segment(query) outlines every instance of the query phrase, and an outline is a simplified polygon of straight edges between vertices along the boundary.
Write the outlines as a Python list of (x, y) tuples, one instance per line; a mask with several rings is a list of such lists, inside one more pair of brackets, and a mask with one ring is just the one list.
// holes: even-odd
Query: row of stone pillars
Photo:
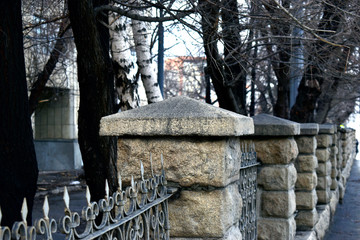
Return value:
[[(242, 202), (238, 187), (241, 155), (245, 149), (240, 146), (254, 143), (258, 158), (262, 165), (258, 168), (258, 190), (257, 195), (258, 239), (295, 239), (296, 230), (310, 230), (308, 234), (304, 234), (305, 239), (321, 237), (323, 226), (331, 206), (336, 206), (336, 201), (332, 199), (344, 184), (349, 167), (347, 159), (354, 157), (347, 154), (352, 150), (343, 148), (346, 153), (336, 150), (347, 138), (341, 142), (335, 136), (335, 129), (333, 125), (300, 124), (263, 114), (251, 118), (243, 116), (197, 101), (184, 97), (177, 97), (158, 103), (103, 118), (101, 122), (101, 135), (119, 136), (118, 145), (118, 170), (125, 182), (133, 176), (138, 176), (139, 161), (142, 160), (148, 175), (150, 170), (150, 152), (154, 171), (159, 171), (161, 153), (164, 158), (167, 179), (170, 186), (178, 187), (179, 191), (169, 203), (169, 208), (171, 231), (171, 239), (222, 239), (233, 240), (242, 239), (239, 227), (241, 215)], [(341, 152), (345, 160), (336, 162)]]

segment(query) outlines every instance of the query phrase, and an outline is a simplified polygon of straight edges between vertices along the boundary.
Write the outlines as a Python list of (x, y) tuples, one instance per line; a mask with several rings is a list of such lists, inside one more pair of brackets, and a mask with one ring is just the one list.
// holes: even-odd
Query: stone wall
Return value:
[[(164, 165), (169, 186), (177, 187), (178, 191), (169, 202), (170, 234), (173, 240), (195, 240), (206, 239), (237, 240), (242, 239), (239, 224), (242, 212), (242, 197), (239, 192), (239, 184), (248, 184), (239, 180), (242, 155), (245, 149), (240, 146), (245, 142), (252, 142), (255, 146), (258, 160), (261, 164), (258, 168), (258, 185), (256, 210), (258, 215), (257, 233), (258, 239), (290, 240), (295, 239), (322, 239), (335, 212), (337, 203), (342, 198), (355, 154), (355, 134), (353, 130), (345, 129), (336, 129), (334, 125), (301, 124), (264, 114), (259, 114), (252, 119), (184, 97), (178, 97), (137, 109), (102, 118), (100, 134), (108, 136), (119, 136), (117, 166), (124, 182), (130, 181), (131, 177), (139, 176), (139, 161), (142, 160), (145, 170), (145, 175), (160, 171), (161, 166), (160, 155), (164, 157)], [(148, 160), (152, 153), (152, 161)]]

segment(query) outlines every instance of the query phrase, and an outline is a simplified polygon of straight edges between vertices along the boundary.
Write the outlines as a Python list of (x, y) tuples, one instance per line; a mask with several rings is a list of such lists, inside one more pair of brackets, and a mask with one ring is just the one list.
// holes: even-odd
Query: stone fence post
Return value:
[(294, 165), (294, 161), (298, 154), (298, 148), (294, 136), (300, 134), (300, 124), (290, 121), (265, 114), (260, 114), (253, 117), (255, 128), (255, 136), (251, 137), (254, 141), (258, 159), (262, 164), (258, 172), (258, 199), (259, 206), (258, 233), (258, 239), (264, 239), (289, 240), (294, 239), (296, 230), (295, 214), (296, 206), (296, 200), (294, 188), (297, 177), (297, 173)]
[(124, 180), (138, 176), (139, 160), (143, 161), (145, 170), (150, 175), (150, 168), (149, 154), (152, 154), (154, 172), (159, 171), (160, 167), (160, 155), (163, 154), (165, 171), (168, 184), (179, 188), (180, 190), (175, 199), (169, 201), (170, 239), (242, 239), (239, 227), (242, 203), (238, 185), (241, 155), (240, 142), (241, 136), (254, 133), (253, 119), (249, 118), (185, 97), (176, 97), (157, 103), (102, 118), (100, 134), (104, 135), (119, 136), (118, 143), (118, 157), (117, 164), (118, 170)]
[(317, 180), (316, 169), (318, 165), (316, 154), (317, 143), (316, 136), (319, 130), (319, 125), (314, 123), (300, 124), (300, 135), (295, 137), (296, 142), (299, 150), (299, 154), (295, 162), (295, 166), (297, 170), (297, 179), (295, 187), (296, 192), (296, 205), (298, 212), (296, 218), (296, 223), (297, 231), (305, 231), (313, 229), (318, 220), (318, 214), (316, 209), (317, 201), (317, 196), (316, 192)]
[(334, 126), (329, 124), (320, 124), (319, 127), (319, 133), (316, 137), (317, 141), (317, 146), (316, 155), (318, 159), (318, 167), (317, 171), (318, 181), (317, 189), (318, 201), (319, 204), (329, 204), (331, 196), (331, 192), (330, 187), (332, 183), (331, 175), (332, 165), (330, 159), (331, 149), (333, 138), (334, 130)]

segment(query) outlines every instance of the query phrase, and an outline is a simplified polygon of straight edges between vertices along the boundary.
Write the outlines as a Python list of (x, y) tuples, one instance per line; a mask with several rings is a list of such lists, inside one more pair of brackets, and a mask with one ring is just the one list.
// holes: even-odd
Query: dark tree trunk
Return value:
[[(290, 90), (289, 86), (290, 82), (290, 71), (291, 43), (290, 38), (284, 37), (285, 38), (273, 40), (278, 52), (275, 56), (271, 45), (267, 45), (267, 51), (274, 56), (271, 61), (273, 70), (278, 81), (277, 88), (277, 99), (273, 111), (274, 115), (282, 118), (289, 119), (290, 115)], [(276, 36), (290, 36), (291, 32), (290, 23), (284, 22), (281, 18), (272, 20), (271, 27), (271, 35)], [(270, 2), (265, 4), (266, 9), (273, 15), (277, 15), (281, 16), (277, 10), (277, 8), (274, 3)], [(290, 1), (283, 1), (282, 5), (285, 8), (289, 8)]]
[[(92, 200), (97, 200), (104, 197), (105, 193), (105, 178), (109, 181), (110, 191), (115, 191), (117, 187), (116, 152), (116, 137), (99, 137), (99, 127), (100, 119), (104, 116), (114, 113), (115, 106), (114, 81), (113, 70), (109, 55), (109, 37), (108, 32), (105, 27), (100, 27), (96, 22), (93, 9), (95, 5), (92, 1), (82, 0), (69, 0), (68, 7), (76, 46), (77, 50), (78, 78), (80, 90), (80, 103), (78, 124), (80, 129), (78, 133), (80, 148), (83, 160), (86, 180), (91, 192)], [(96, 5), (101, 4), (106, 4), (106, 1), (96, 1)]]
[(21, 1), (1, 1), (0, 6), (0, 94), (0, 166), (0, 204), (2, 212), (2, 218), (1, 225), (11, 226), (14, 222), (21, 219), (21, 208), (24, 197), (26, 198), (29, 210), (27, 220), (30, 224), (34, 196), (36, 191), (36, 187), (38, 172), (30, 118), (28, 112), (28, 100), (23, 48), (22, 24), (21, 9)]
[(233, 93), (240, 111), (240, 113), (245, 115), (247, 114), (246, 103), (246, 73), (245, 69), (247, 64), (245, 60), (242, 58), (241, 51), (241, 46), (243, 43), (241, 42), (239, 16), (239, 11), (237, 3), (237, 0), (229, 0), (225, 1), (222, 1), (221, 18), (222, 16), (222, 37), (224, 45), (224, 64), (225, 84), (231, 87)]
[(204, 0), (200, 0), (199, 3), (200, 12), (202, 17), (201, 24), (202, 24), (203, 38), (205, 53), (207, 60), (207, 67), (218, 99), (219, 105), (222, 108), (239, 113), (240, 111), (233, 92), (230, 86), (225, 85), (223, 63), (218, 51), (217, 45), (218, 37), (219, 12), (219, 7), (220, 1), (218, 0), (210, 3), (210, 2)]
[[(323, 41), (319, 40), (315, 43), (313, 53), (309, 55), (308, 63), (310, 63), (306, 68), (298, 89), (298, 95), (295, 103), (291, 110), (291, 120), (304, 123), (309, 122), (315, 122), (315, 112), (318, 101), (321, 94), (324, 81), (324, 73), (321, 68), (326, 68), (329, 60), (334, 57), (333, 52), (335, 47)], [(328, 30), (326, 31), (319, 31), (319, 35), (325, 39), (332, 35), (336, 35), (342, 19), (342, 11), (338, 10), (347, 3), (346, 1), (332, 0), (329, 4), (325, 2), (322, 18), (317, 29), (322, 30)]]
[(67, 19), (63, 19), (59, 29), (58, 38), (55, 43), (53, 50), (51, 51), (50, 56), (42, 71), (39, 74), (36, 81), (34, 83), (31, 88), (31, 93), (29, 99), (29, 113), (31, 117), (36, 108), (40, 99), (42, 93), (45, 88), (46, 84), (55, 68), (60, 56), (65, 49), (65, 39), (61, 39), (70, 27), (69, 20)]

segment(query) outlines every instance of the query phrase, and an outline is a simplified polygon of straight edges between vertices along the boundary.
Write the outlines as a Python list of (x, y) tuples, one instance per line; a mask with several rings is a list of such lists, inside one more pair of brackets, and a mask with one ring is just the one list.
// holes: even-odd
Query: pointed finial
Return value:
[(28, 213), (28, 209), (27, 205), (26, 198), (24, 198), (21, 210), (21, 214), (23, 222), (26, 222), (26, 218)]
[(91, 197), (90, 193), (89, 188), (90, 187), (86, 186), (86, 200), (89, 207), (91, 204)]
[(135, 187), (135, 184), (133, 176), (131, 176), (131, 186), (134, 190)]
[(122, 182), (121, 175), (122, 174), (118, 173), (118, 181), (119, 191), (122, 191)]
[(150, 152), (150, 161), (151, 173), (152, 177), (154, 177), (153, 166), (152, 158), (152, 154)]
[(141, 176), (141, 178), (144, 182), (144, 169), (142, 161), (140, 159)]
[(108, 199), (109, 199), (109, 185), (107, 180), (106, 178), (105, 185), (105, 198)]
[(165, 177), (164, 162), (163, 155), (161, 152), (161, 173), (163, 177)]
[(69, 209), (70, 209), (69, 206), (70, 199), (67, 188), (65, 185), (64, 189), (64, 193), (63, 198), (65, 205), (66, 208)]
[(49, 209), (48, 197), (46, 195), (44, 201), (43, 206), (43, 210), (44, 218), (47, 219), (48, 219)]

